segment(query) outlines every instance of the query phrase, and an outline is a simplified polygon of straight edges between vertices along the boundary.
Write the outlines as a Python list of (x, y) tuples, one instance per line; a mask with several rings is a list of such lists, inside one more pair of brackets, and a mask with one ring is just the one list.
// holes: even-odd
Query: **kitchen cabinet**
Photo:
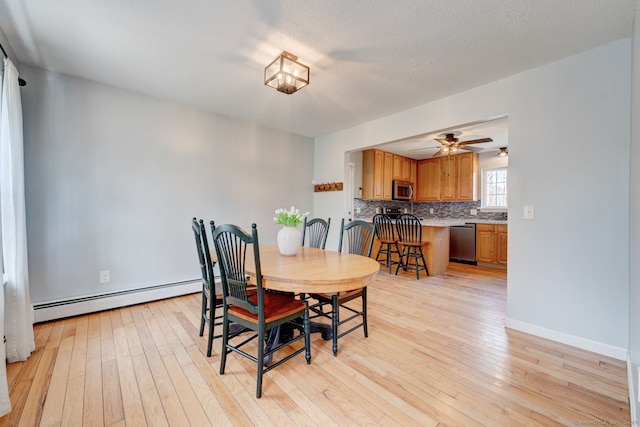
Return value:
[(452, 156), (456, 158), (456, 200), (473, 201), (477, 200), (477, 186), (478, 164), (478, 153), (465, 153)]
[(476, 259), (478, 263), (491, 264), (497, 266), (507, 266), (507, 254), (508, 226), (505, 224), (476, 224)]
[(413, 159), (409, 159), (407, 158), (409, 165), (408, 164), (409, 170), (409, 181), (413, 183), (414, 183), (414, 188), (417, 182), (417, 161)]
[(477, 201), (477, 171), (478, 157), (477, 153), (465, 153), (454, 155), (446, 156), (418, 161), (416, 187), (416, 201)]
[(441, 168), (441, 179), (440, 200), (449, 201), (457, 200), (457, 166), (457, 155), (448, 155), (440, 158)]
[(403, 180), (403, 156), (395, 155), (394, 153), (393, 158), (393, 179), (396, 180)]
[(394, 155), (390, 153), (374, 149), (363, 151), (363, 171), (362, 194), (362, 198), (366, 200), (391, 200), (392, 196), (392, 187)]
[(393, 154), (393, 179), (407, 181), (415, 184), (415, 166), (416, 160)]
[(440, 201), (440, 195), (441, 163), (439, 158), (430, 158), (432, 159), (421, 160), (417, 162), (417, 178), (415, 187), (415, 197), (416, 201)]

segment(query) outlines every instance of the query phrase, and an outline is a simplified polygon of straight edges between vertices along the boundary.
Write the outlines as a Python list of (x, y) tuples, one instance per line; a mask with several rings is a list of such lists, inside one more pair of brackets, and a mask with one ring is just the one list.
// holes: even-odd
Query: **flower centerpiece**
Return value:
[(309, 214), (309, 212), (301, 214), (300, 211), (293, 206), (291, 206), (290, 210), (280, 209), (276, 209), (275, 212), (274, 222), (283, 226), (281, 230), (278, 231), (277, 238), (278, 247), (281, 254), (287, 256), (292, 256), (296, 255), (301, 245), (301, 234), (297, 227), (304, 222), (304, 220)]

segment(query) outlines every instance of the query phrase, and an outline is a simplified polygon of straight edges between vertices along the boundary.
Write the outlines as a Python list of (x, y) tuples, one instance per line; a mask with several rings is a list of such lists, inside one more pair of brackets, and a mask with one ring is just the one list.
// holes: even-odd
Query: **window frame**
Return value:
[[(485, 211), (489, 211), (504, 212), (508, 210), (508, 166), (498, 166), (500, 167), (483, 168), (481, 174), (481, 208)], [(487, 193), (488, 189), (487, 180), (487, 174), (491, 172), (495, 172), (497, 171), (504, 171), (506, 174), (506, 179), (505, 183), (507, 187), (505, 190), (506, 204), (505, 206), (488, 206), (487, 203), (488, 198)]]

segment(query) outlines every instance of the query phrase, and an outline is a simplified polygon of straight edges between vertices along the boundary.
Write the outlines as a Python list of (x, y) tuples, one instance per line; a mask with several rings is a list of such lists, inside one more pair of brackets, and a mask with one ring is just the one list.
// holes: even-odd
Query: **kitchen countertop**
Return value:
[[(498, 224), (506, 224), (509, 222), (506, 220), (492, 220), (470, 219), (450, 219), (428, 218), (419, 218), (423, 226), (440, 227), (449, 227), (454, 226), (463, 225), (467, 223), (475, 223)], [(363, 220), (369, 222), (373, 222), (373, 218), (356, 218), (354, 219)]]

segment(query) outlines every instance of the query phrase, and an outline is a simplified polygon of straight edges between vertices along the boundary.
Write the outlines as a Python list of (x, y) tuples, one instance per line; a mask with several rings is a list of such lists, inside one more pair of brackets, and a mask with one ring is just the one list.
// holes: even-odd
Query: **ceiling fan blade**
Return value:
[(482, 138), (480, 139), (465, 141), (460, 142), (460, 144), (473, 144), (489, 142), (493, 142), (493, 139), (489, 138)]
[(484, 148), (480, 147), (468, 147), (463, 144), (461, 145), (459, 145), (458, 148), (461, 149), (473, 152), (480, 152), (484, 150)]
[(443, 150), (441, 149), (440, 148), (437, 152), (432, 155), (432, 157), (436, 157), (440, 155), (441, 155)]
[(450, 141), (449, 141), (445, 139), (437, 138), (432, 138), (436, 141), (445, 146), (450, 144)]

